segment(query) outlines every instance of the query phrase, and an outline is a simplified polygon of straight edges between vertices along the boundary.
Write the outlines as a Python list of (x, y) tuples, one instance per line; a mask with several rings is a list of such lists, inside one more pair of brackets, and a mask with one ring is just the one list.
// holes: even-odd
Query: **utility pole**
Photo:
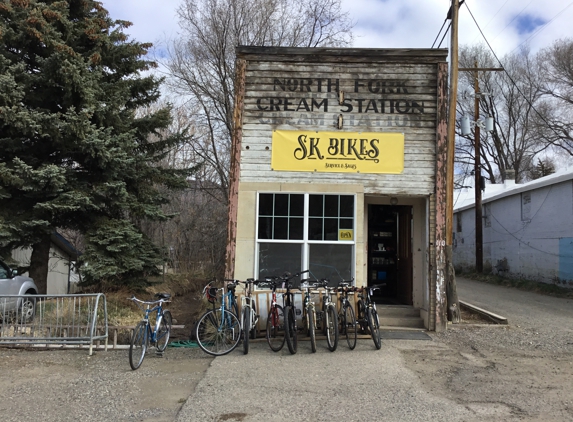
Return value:
[(455, 144), (455, 132), (456, 116), (458, 73), (458, 22), (459, 0), (452, 0), (451, 11), (451, 38), (450, 61), (450, 80), (448, 122), (447, 154), (446, 163), (446, 244), (445, 248), (446, 262), (446, 294), (448, 318), (453, 323), (459, 323), (460, 319), (459, 302), (457, 292), (453, 262), (453, 191)]
[[(479, 124), (475, 124), (474, 137), (475, 154), (474, 165), (475, 204), (475, 251), (476, 273), (483, 273), (483, 222), (481, 180), (481, 128)], [(485, 95), (480, 92), (479, 83), (479, 71), (503, 71), (503, 68), (478, 68), (478, 64), (476, 60), (473, 68), (460, 68), (459, 71), (472, 71), (474, 74), (474, 122), (478, 122), (480, 112), (479, 108), (480, 102), (480, 98)]]

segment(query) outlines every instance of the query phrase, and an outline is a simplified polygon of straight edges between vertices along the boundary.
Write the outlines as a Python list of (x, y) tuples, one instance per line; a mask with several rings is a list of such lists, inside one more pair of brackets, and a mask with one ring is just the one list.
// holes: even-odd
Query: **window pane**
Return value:
[(338, 240), (338, 219), (330, 218), (325, 218), (324, 221), (324, 240)]
[(289, 195), (287, 194), (275, 194), (275, 200), (274, 215), (277, 216), (287, 216), (288, 214), (288, 199)]
[(323, 195), (309, 195), (309, 215), (312, 216), (321, 217), (324, 215), (323, 212)]
[(294, 240), (301, 240), (303, 239), (303, 235), (304, 219), (302, 218), (292, 218), (290, 219), (289, 228), (289, 239)]
[(309, 218), (309, 231), (308, 236), (309, 240), (323, 240), (322, 233), (322, 218)]
[(339, 228), (342, 229), (353, 229), (353, 219), (340, 218)]
[(272, 217), (260, 217), (259, 220), (258, 235), (258, 239), (272, 239)]
[(283, 274), (287, 271), (294, 273), (301, 270), (302, 260), (302, 244), (265, 243), (259, 244), (259, 252), (258, 263), (259, 271), (258, 278), (261, 279), (268, 276), (278, 276)]
[(331, 286), (336, 286), (342, 280), (350, 280), (352, 277), (352, 267), (353, 245), (344, 245), (336, 244), (332, 245), (318, 244), (311, 244), (309, 247), (309, 267), (312, 277), (317, 279), (328, 278)]
[(338, 195), (325, 195), (325, 216), (330, 217), (338, 217)]
[(274, 220), (274, 235), (273, 239), (288, 239), (288, 218), (286, 217), (275, 217)]
[(274, 215), (273, 214), (273, 194), (260, 194), (259, 197), (259, 215), (270, 216)]
[(340, 217), (354, 217), (354, 196), (348, 195), (341, 195), (340, 198)]
[(290, 216), (304, 216), (304, 195), (300, 194), (291, 194), (290, 197)]

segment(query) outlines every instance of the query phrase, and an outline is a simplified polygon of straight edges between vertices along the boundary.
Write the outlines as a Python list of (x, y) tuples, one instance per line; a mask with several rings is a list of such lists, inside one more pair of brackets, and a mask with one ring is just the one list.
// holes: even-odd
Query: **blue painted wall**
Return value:
[(559, 278), (562, 280), (573, 280), (573, 237), (559, 238)]

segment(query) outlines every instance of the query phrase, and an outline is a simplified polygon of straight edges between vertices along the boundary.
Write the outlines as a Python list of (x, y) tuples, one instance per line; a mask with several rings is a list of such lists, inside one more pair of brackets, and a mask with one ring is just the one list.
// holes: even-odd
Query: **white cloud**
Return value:
[[(460, 11), (459, 36), (459, 45), (481, 43), (485, 42), (469, 12), (471, 11), (498, 57), (516, 50), (523, 42), (528, 42), (533, 51), (548, 46), (557, 39), (573, 35), (570, 28), (573, 21), (573, 3), (561, 1), (517, 0), (466, 0)], [(356, 24), (354, 31), (355, 39), (354, 48), (430, 48), (443, 23), (450, 5), (450, 0), (342, 0), (344, 8), (349, 11)], [(132, 21), (135, 25), (126, 32), (139, 41), (160, 44), (165, 40), (176, 36), (178, 29), (176, 10), (182, 0), (104, 0), (103, 4), (108, 10), (112, 18)], [(523, 31), (523, 19), (529, 19), (534, 22), (549, 22), (544, 26), (538, 27), (532, 32)], [(442, 47), (449, 47), (449, 33), (442, 43)]]

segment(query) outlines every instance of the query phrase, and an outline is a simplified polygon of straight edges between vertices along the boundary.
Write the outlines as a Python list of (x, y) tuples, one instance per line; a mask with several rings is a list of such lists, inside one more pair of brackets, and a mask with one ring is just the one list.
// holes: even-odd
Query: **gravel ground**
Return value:
[(238, 421), (329, 420), (343, 418), (350, 420), (419, 421), (436, 420), (463, 421), (573, 421), (573, 301), (539, 295), (457, 278), (460, 299), (507, 317), (510, 326), (474, 325), (456, 325), (441, 333), (430, 333), (432, 340), (385, 340), (381, 350), (375, 350), (371, 340), (359, 340), (356, 350), (350, 351), (343, 340), (335, 353), (328, 352), (324, 341), (319, 342), (317, 353), (311, 354), (309, 342), (301, 342), (297, 355), (290, 355), (287, 350), (272, 354), (264, 341), (253, 342), (250, 353), (245, 356), (240, 349), (214, 360), (197, 349), (169, 348), (164, 358), (149, 354), (139, 370), (130, 371), (127, 351), (99, 352), (90, 358), (85, 350), (30, 351), (0, 348), (0, 380), (2, 387), (0, 406), (4, 420), (84, 421)]
[(2, 398), (0, 402), (0, 412), (4, 421), (157, 421), (173, 421), (182, 404), (194, 390), (197, 383), (203, 376), (212, 359), (197, 349), (181, 349), (169, 348), (162, 359), (149, 352), (138, 371), (132, 371), (129, 365), (127, 350), (113, 351), (97, 351), (90, 357), (87, 350), (29, 350), (0, 348), (0, 380), (2, 387)]

